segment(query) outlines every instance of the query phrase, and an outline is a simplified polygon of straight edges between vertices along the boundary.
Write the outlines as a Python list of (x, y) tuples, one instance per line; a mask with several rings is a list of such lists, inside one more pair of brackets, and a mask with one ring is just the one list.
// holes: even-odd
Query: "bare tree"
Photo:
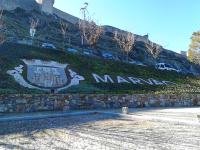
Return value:
[(81, 33), (82, 45), (87, 44), (94, 48), (96, 45), (96, 44), (103, 32), (103, 28), (99, 25), (96, 24), (95, 21), (92, 20), (87, 9), (88, 5), (88, 3), (84, 3), (84, 7), (80, 8), (82, 9), (80, 10), (83, 16), (83, 19), (79, 21), (79, 28)]
[(63, 39), (63, 51), (65, 48), (65, 41), (67, 33), (68, 27), (68, 26), (64, 21), (60, 20), (60, 29)]
[(84, 37), (87, 43), (88, 44), (92, 47), (95, 48), (96, 44), (103, 32), (103, 28), (102, 27), (97, 25), (94, 21), (89, 21), (91, 22), (87, 22), (86, 32)]
[(33, 43), (34, 36), (35, 38), (36, 29), (39, 23), (39, 19), (37, 19), (31, 18), (30, 21), (30, 35)]
[(3, 10), (0, 10), (0, 45), (1, 45), (6, 41), (6, 37), (5, 32), (6, 28), (3, 18)]
[(114, 34), (114, 38), (116, 42), (117, 42), (119, 46), (123, 51), (123, 53), (125, 52), (126, 54), (126, 58), (128, 63), (129, 56), (129, 53), (133, 48), (135, 44), (135, 38), (134, 34), (129, 32), (127, 33), (120, 33), (117, 31), (115, 31)]
[(150, 54), (155, 58), (157, 58), (159, 56), (163, 49), (161, 46), (152, 42), (148, 43), (145, 44), (145, 45), (147, 48)]

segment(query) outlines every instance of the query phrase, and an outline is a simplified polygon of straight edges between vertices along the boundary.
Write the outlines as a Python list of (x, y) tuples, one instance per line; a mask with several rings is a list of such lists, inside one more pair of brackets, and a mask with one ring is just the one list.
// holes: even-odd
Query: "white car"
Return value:
[(43, 48), (56, 49), (56, 48), (53, 44), (49, 43), (43, 43), (42, 46)]
[(165, 63), (159, 63), (157, 64), (156, 64), (155, 68), (159, 70), (163, 70), (172, 71), (179, 72), (181, 71), (174, 68), (170, 65)]

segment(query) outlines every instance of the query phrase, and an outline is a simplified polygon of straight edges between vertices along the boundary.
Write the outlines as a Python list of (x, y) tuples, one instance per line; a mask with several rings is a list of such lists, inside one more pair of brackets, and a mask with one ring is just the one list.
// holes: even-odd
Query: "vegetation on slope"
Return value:
[[(147, 67), (137, 66), (125, 63), (113, 61), (105, 60), (98, 58), (89, 57), (80, 55), (76, 55), (69, 53), (57, 50), (47, 49), (38, 48), (24, 45), (6, 43), (0, 47), (0, 93), (42, 93), (41, 91), (25, 89), (15, 82), (13, 78), (6, 73), (8, 69), (9, 70), (23, 63), (22, 62), (21, 59), (32, 59), (51, 60), (63, 63), (66, 63), (70, 65), (70, 68), (79, 74), (85, 77), (85, 80), (78, 86), (71, 87), (70, 89), (60, 92), (63, 93), (125, 93), (123, 94), (130, 93), (173, 93), (180, 92), (178, 93), (193, 92), (199, 92), (198, 87), (200, 83), (198, 79), (192, 76), (188, 76), (180, 74), (174, 72), (160, 71), (153, 69), (155, 68)], [(111, 84), (97, 83), (92, 76), (92, 73), (96, 73), (102, 75), (109, 74), (114, 80), (117, 75), (126, 77), (131, 76), (140, 78), (145, 79), (153, 78), (157, 80), (164, 80), (173, 82), (177, 84), (176, 86), (158, 86), (126, 84)]]

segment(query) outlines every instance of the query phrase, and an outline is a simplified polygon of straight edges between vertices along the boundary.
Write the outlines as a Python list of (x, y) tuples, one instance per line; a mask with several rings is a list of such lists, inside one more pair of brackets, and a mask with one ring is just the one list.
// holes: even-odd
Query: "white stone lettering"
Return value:
[(140, 79), (132, 77), (128, 77), (129, 80), (134, 84), (143, 84)]
[(140, 78), (140, 79), (144, 84), (153, 85), (154, 85), (154, 82), (150, 79), (145, 80)]
[(117, 80), (113, 80), (110, 76), (111, 75), (104, 75), (104, 78), (103, 78), (97, 74), (95, 73), (92, 74), (97, 83), (120, 83), (118, 84), (122, 83), (135, 84), (139, 84), (143, 85), (141, 84), (152, 85), (170, 85), (175, 84), (175, 83), (168, 81), (159, 81), (151, 78), (149, 79), (143, 79), (134, 77), (130, 77), (126, 78), (121, 76), (117, 76), (116, 79)]
[(155, 80), (156, 79), (151, 79), (154, 83), (156, 85), (164, 85), (166, 84), (161, 81)]
[(120, 83), (130, 83), (130, 82), (123, 78), (124, 77), (118, 76), (117, 77), (117, 82)]
[(110, 76), (108, 75), (104, 75), (104, 78), (103, 78), (98, 75), (94, 73), (92, 74), (97, 83), (103, 82), (104, 83), (110, 83), (108, 82), (113, 83), (114, 83), (114, 82)]
[[(69, 87), (79, 85), (81, 80), (82, 81), (86, 79), (84, 77), (79, 75), (75, 72), (68, 68), (67, 69), (68, 64), (63, 64), (53, 61), (30, 60), (29, 60), (21, 60), (26, 64), (26, 68), (24, 65), (20, 65), (12, 70), (8, 70), (7, 73), (12, 76), (14, 77), (14, 78), (21, 86), (32, 89), (37, 89), (46, 91), (50, 91), (52, 90), (56, 92), (69, 88)], [(94, 79), (97, 83), (116, 83), (121, 84), (121, 83), (145, 85), (171, 85), (176, 84), (169, 81), (159, 81), (155, 79), (149, 78), (151, 79), (144, 79), (133, 77), (128, 77), (116, 76), (115, 80), (109, 75), (101, 75), (101, 76), (95, 73), (91, 73)], [(27, 77), (23, 78), (23, 72), (26, 71)]]
[(168, 81), (161, 81), (166, 85), (175, 85), (175, 83)]

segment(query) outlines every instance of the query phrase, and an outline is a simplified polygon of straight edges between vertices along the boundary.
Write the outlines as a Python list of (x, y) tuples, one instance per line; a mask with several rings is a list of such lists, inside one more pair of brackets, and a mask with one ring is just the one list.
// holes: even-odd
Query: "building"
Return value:
[(15, 10), (17, 8), (21, 8), (25, 10), (29, 11), (34, 9), (39, 10), (45, 13), (50, 15), (54, 15), (59, 17), (71, 23), (75, 24), (79, 22), (79, 20), (78, 18), (73, 16), (58, 9), (53, 7), (55, 0), (0, 0), (0, 9), (11, 11), (11, 10)]
[(38, 9), (39, 7), (38, 8), (38, 3), (34, 0), (0, 0), (0, 9), (6, 10), (10, 11), (15, 9), (18, 8), (18, 7), (23, 9), (26, 10)]
[(6, 10), (13, 10), (19, 7), (20, 8), (27, 10), (38, 9), (39, 9), (43, 12), (50, 14), (53, 14), (53, 10), (54, 0), (0, 0), (0, 8)]
[(37, 3), (41, 5), (40, 6), (41, 11), (42, 11), (49, 14), (53, 14), (53, 11), (54, 7), (53, 7), (55, 0), (36, 0)]
[[(103, 26), (104, 28), (105, 33), (112, 34), (114, 34), (115, 30), (116, 31), (123, 34), (123, 33), (127, 33), (127, 31), (121, 30), (115, 27), (106, 25), (107, 26)], [(149, 39), (148, 33), (147, 35), (140, 36), (142, 35), (140, 35), (134, 34), (135, 38), (135, 41), (140, 42), (144, 42), (146, 44), (153, 44)]]

